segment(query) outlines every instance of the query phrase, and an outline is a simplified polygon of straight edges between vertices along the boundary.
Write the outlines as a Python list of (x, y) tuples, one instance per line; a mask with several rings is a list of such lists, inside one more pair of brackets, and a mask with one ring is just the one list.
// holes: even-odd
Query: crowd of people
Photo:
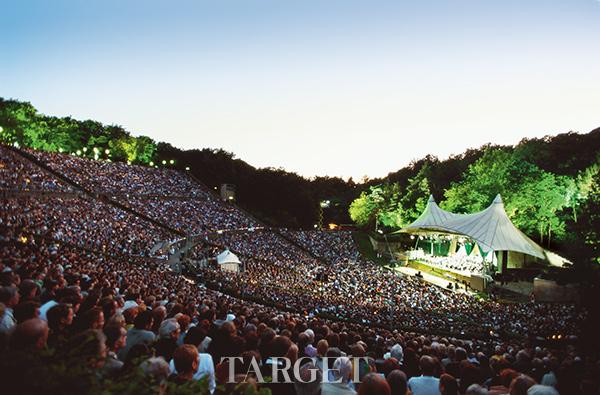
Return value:
[(273, 232), (267, 230), (258, 232), (224, 234), (218, 243), (229, 248), (241, 257), (244, 270), (239, 273), (226, 272), (205, 268), (200, 271), (203, 281), (222, 290), (234, 290), (245, 297), (271, 302), (275, 305), (312, 314), (324, 314), (339, 319), (360, 321), (364, 323), (407, 328), (424, 331), (444, 331), (452, 333), (479, 334), (492, 332), (524, 336), (532, 334), (543, 336), (554, 335), (574, 335), (585, 313), (577, 309), (574, 305), (531, 303), (511, 305), (481, 299), (462, 293), (455, 293), (412, 277), (403, 276), (367, 261), (340, 260), (334, 265), (319, 261), (292, 245), (282, 246), (285, 240)]
[[(198, 278), (179, 275), (164, 261), (147, 256), (153, 243), (173, 236), (166, 230), (105, 202), (82, 197), (32, 197), (5, 198), (0, 218), (0, 380), (10, 393), (86, 393), (96, 385), (104, 389), (134, 381), (134, 372), (152, 393), (177, 393), (177, 389), (201, 382), (205, 392), (232, 392), (238, 383), (271, 389), (274, 394), (408, 394), (511, 394), (596, 394), (600, 367), (593, 354), (574, 343), (585, 312), (575, 305), (530, 303), (508, 305), (453, 292), (386, 270), (358, 256), (349, 232), (301, 232), (267, 229), (218, 233), (210, 237), (210, 244), (197, 246), (214, 252), (227, 246), (241, 258), (244, 270), (239, 273), (224, 272), (208, 267), (200, 269)], [(87, 164), (85, 159), (55, 155), (60, 164), (53, 163), (53, 154), (35, 154), (51, 167), (89, 187), (98, 182), (91, 169), (103, 169), (111, 185), (94, 187), (115, 194), (148, 191), (143, 175), (147, 173), (157, 192), (174, 178), (170, 171), (139, 167), (118, 177), (123, 164)], [(299, 374), (318, 377), (305, 383), (296, 379), (284, 384), (261, 383), (251, 361), (256, 361), (262, 374), (268, 376), (276, 356), (303, 361)], [(190, 205), (188, 210), (159, 217), (165, 221), (201, 213), (214, 218), (181, 225), (211, 230), (230, 227), (218, 217), (220, 212)], [(38, 172), (51, 183), (37, 185), (51, 189), (52, 177), (30, 164), (19, 166), (27, 172)], [(6, 181), (8, 189), (21, 188), (19, 177)], [(206, 188), (192, 185), (184, 188), (188, 195)], [(334, 372), (327, 372), (325, 356), (330, 358)], [(240, 217), (244, 224), (253, 224), (252, 219)], [(551, 335), (560, 339), (555, 342), (544, 340)], [(235, 362), (221, 357), (242, 357)], [(358, 369), (358, 381), (351, 373)]]
[(50, 175), (30, 162), (23, 159), (11, 149), (0, 144), (0, 188), (6, 189), (26, 191), (60, 191), (67, 192), (72, 190), (69, 186)]
[(129, 207), (161, 222), (165, 223), (187, 234), (195, 235), (218, 230), (226, 230), (255, 227), (259, 224), (253, 219), (246, 215), (234, 205), (221, 203), (214, 197), (208, 195), (201, 199), (177, 199), (166, 197), (156, 197), (130, 196), (121, 201)]
[(55, 152), (48, 152), (26, 149), (28, 153), (33, 155), (41, 162), (57, 172), (65, 176), (87, 190), (108, 195), (122, 195), (126, 194), (143, 195), (201, 197), (205, 197), (208, 193), (206, 189), (192, 180), (189, 176), (174, 169), (165, 167), (157, 168), (139, 165), (132, 165), (121, 162), (114, 162), (106, 160), (93, 160), (75, 155)]
[(350, 261), (355, 261), (360, 259), (360, 254), (352, 237), (352, 232), (343, 230), (334, 232), (317, 230), (310, 231), (298, 230), (280, 229), (281, 233), (298, 243), (315, 256), (330, 263), (335, 264), (341, 260)]
[[(2, 355), (0, 373), (4, 386), (17, 382), (22, 390), (43, 388), (44, 383), (37, 383), (26, 375), (32, 361), (15, 358), (15, 354), (34, 353), (50, 346), (62, 360), (82, 359), (96, 372), (92, 380), (118, 380), (136, 369), (150, 382), (176, 386), (197, 380), (205, 380), (209, 392), (231, 387), (229, 372), (235, 372), (234, 381), (253, 382), (258, 372), (252, 372), (250, 360), (254, 358), (263, 375), (269, 375), (269, 364), (275, 357), (304, 358), (301, 372), (316, 368), (322, 375), (312, 383), (262, 384), (277, 394), (345, 393), (350, 394), (406, 394), (407, 387), (414, 393), (467, 394), (469, 389), (489, 388), (490, 393), (509, 393), (523, 381), (526, 389), (538, 382), (566, 394), (591, 394), (597, 367), (573, 346), (554, 348), (517, 339), (463, 340), (458, 338), (423, 334), (290, 312), (237, 298), (208, 289), (170, 271), (166, 265), (142, 257), (125, 259), (90, 252), (40, 239), (28, 242), (4, 241), (1, 250), (0, 301), (3, 305), (0, 323)], [(341, 383), (322, 382), (324, 357), (330, 357), (331, 369), (338, 369)], [(351, 381), (352, 361), (347, 357), (359, 357), (359, 380)], [(74, 382), (82, 387), (71, 388), (74, 392), (83, 393), (89, 382)], [(221, 357), (242, 357), (241, 361), (234, 363)]]
[(116, 254), (137, 255), (148, 255), (153, 246), (160, 241), (172, 239), (176, 236), (168, 231), (119, 208), (87, 197), (33, 196), (25, 197), (21, 196), (0, 199), (3, 209), (0, 213), (0, 225), (4, 229), (0, 239), (8, 237), (26, 240), (35, 236), (46, 236), (67, 243), (98, 251)]

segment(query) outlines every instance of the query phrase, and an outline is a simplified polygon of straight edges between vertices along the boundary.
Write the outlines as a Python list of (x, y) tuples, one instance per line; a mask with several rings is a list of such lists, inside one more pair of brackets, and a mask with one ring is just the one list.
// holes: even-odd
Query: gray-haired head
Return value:
[(159, 337), (162, 338), (168, 338), (172, 337), (173, 333), (180, 329), (180, 326), (176, 319), (172, 318), (165, 320), (161, 323), (159, 330)]
[(403, 349), (401, 345), (399, 344), (395, 344), (390, 350), (390, 356), (394, 358), (400, 363), (404, 362), (403, 361)]
[(336, 380), (341, 378), (343, 382), (347, 382), (352, 374), (352, 363), (349, 357), (340, 357), (335, 360), (333, 367), (333, 372)]

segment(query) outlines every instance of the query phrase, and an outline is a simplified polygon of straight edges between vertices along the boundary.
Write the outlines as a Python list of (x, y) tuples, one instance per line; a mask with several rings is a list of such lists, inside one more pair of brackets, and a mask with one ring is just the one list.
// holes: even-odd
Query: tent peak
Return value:
[(435, 203), (435, 200), (432, 194), (430, 194), (428, 201), (428, 202)]
[(502, 198), (500, 194), (497, 194), (494, 200), (493, 199), (493, 204), (503, 204), (503, 202)]

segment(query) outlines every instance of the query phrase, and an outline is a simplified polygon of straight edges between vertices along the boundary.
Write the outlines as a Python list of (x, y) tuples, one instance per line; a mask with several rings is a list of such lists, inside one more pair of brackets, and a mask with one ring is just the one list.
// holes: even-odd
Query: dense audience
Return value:
[(230, 204), (224, 204), (207, 195), (201, 199), (176, 199), (168, 197), (143, 197), (130, 196), (124, 199), (117, 198), (129, 207), (136, 211), (144, 214), (161, 222), (166, 223), (185, 233), (194, 235), (217, 230), (229, 230), (234, 229), (255, 227), (259, 225), (255, 220), (244, 214), (236, 207)]
[(341, 319), (427, 331), (442, 331), (467, 334), (497, 333), (522, 335), (576, 334), (578, 325), (584, 314), (572, 305), (531, 303), (514, 305), (508, 305), (446, 290), (411, 277), (402, 276), (370, 262), (340, 260), (334, 265), (322, 263), (302, 252), (299, 248), (288, 244), (285, 250), (285, 240), (275, 233), (266, 231), (224, 233), (216, 242), (229, 248), (243, 258), (244, 271), (238, 274), (205, 268), (201, 270), (202, 280), (222, 290), (232, 290), (246, 297), (270, 302), (279, 306), (312, 314), (323, 314)]
[(40, 161), (56, 171), (72, 180), (84, 188), (91, 191), (108, 194), (138, 194), (145, 195), (201, 197), (207, 196), (208, 192), (199, 184), (186, 175), (173, 169), (163, 168), (155, 168), (138, 165), (131, 165), (119, 162), (112, 162), (105, 160), (91, 160), (74, 155), (52, 152), (47, 152), (32, 150), (26, 150)]
[[(579, 348), (574, 341), (585, 313), (573, 305), (529, 303), (507, 305), (445, 290), (386, 270), (359, 257), (349, 233), (281, 231), (297, 243), (291, 243), (274, 230), (220, 232), (197, 246), (196, 256), (206, 258), (227, 246), (243, 260), (242, 273), (223, 272), (211, 267), (200, 268), (200, 281), (177, 274), (167, 262), (145, 256), (154, 242), (172, 237), (168, 232), (110, 204), (79, 197), (33, 197), (4, 199), (0, 222), (0, 379), (8, 393), (87, 393), (96, 392), (175, 393), (180, 389), (195, 388), (195, 393), (251, 393), (254, 386), (268, 388), (275, 394), (460, 394), (596, 394), (600, 367), (589, 350)], [(168, 191), (161, 189), (173, 179), (171, 172), (143, 168), (128, 170), (126, 164), (100, 166), (75, 157), (35, 153), (80, 183), (107, 191), (149, 191), (145, 173), (159, 192), (193, 195), (201, 202), (210, 200), (193, 194), (203, 187), (178, 184)], [(248, 218), (219, 217), (227, 207), (212, 210), (199, 203), (158, 217), (182, 221), (178, 227), (202, 230), (214, 230), (254, 223)], [(271, 369), (280, 357), (303, 362), (299, 372), (289, 383), (274, 384)], [(180, 218), (198, 213), (215, 217), (187, 223)], [(553, 342), (535, 337), (561, 333), (561, 339)], [(98, 179), (114, 177), (102, 188)], [(41, 188), (52, 189), (51, 184), (36, 183)], [(13, 187), (22, 188), (18, 182), (6, 181)], [(92, 170), (104, 172), (97, 180)], [(241, 357), (236, 362), (222, 357)]]
[(352, 232), (348, 231), (321, 231), (317, 230), (313, 231), (296, 231), (285, 229), (280, 229), (282, 234), (292, 239), (314, 255), (330, 263), (336, 263), (342, 260), (351, 261), (360, 259), (360, 254), (352, 237)]
[(0, 145), (0, 189), (18, 190), (27, 191), (73, 191), (70, 187), (57, 179), (53, 176), (20, 156), (7, 147)]
[(95, 250), (119, 254), (147, 255), (152, 247), (161, 240), (166, 240), (176, 237), (172, 233), (112, 205), (85, 197), (32, 196), (0, 199), (3, 209), (0, 213), (0, 225), (3, 229), (0, 238), (20, 239), (26, 242), (32, 235), (45, 236), (68, 243)]

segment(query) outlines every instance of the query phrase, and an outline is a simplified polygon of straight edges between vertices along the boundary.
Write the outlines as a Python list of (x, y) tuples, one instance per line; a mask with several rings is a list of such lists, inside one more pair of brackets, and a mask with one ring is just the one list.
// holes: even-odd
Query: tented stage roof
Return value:
[(493, 251), (515, 251), (534, 256), (546, 260), (545, 250), (515, 227), (506, 214), (501, 196), (497, 195), (492, 204), (482, 211), (471, 214), (454, 214), (440, 208), (431, 196), (423, 213), (418, 219), (403, 229), (404, 232), (415, 233), (422, 231), (436, 231), (464, 235), (476, 241), (484, 252)]

